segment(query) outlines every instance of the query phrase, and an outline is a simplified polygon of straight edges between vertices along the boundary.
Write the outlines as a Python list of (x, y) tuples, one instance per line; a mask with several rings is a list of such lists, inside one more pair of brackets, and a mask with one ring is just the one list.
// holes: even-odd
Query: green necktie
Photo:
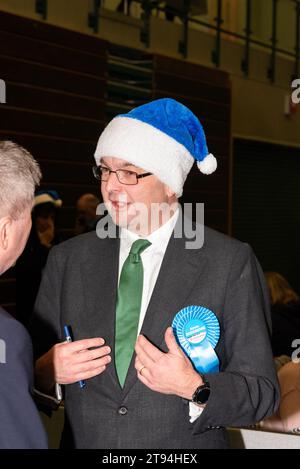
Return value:
[(115, 357), (116, 368), (120, 384), (123, 387), (133, 353), (137, 335), (142, 296), (143, 288), (143, 266), (140, 254), (151, 244), (148, 240), (140, 239), (132, 244), (130, 252), (124, 263), (121, 273), (118, 291), (116, 313)]

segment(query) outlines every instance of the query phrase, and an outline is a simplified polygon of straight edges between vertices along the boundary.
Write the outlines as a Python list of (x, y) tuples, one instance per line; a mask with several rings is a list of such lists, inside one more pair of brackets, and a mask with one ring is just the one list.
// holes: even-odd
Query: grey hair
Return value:
[(37, 162), (28, 151), (16, 143), (9, 141), (0, 141), (0, 217), (11, 216), (14, 220), (18, 219), (24, 210), (33, 204), (35, 188), (39, 185), (41, 178), (41, 172)]

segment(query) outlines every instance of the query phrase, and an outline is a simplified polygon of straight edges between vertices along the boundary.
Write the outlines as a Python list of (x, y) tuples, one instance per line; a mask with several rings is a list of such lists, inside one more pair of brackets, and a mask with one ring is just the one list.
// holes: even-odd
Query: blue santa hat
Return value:
[(96, 163), (100, 164), (101, 157), (114, 157), (123, 159), (154, 174), (174, 191), (179, 198), (182, 194), (183, 186), (187, 176), (195, 160), (200, 171), (204, 174), (210, 174), (216, 170), (217, 162), (214, 156), (208, 152), (205, 134), (199, 119), (187, 107), (173, 99), (163, 98), (143, 105), (133, 109), (129, 113), (116, 116), (107, 126), (102, 133), (99, 139), (95, 154)]

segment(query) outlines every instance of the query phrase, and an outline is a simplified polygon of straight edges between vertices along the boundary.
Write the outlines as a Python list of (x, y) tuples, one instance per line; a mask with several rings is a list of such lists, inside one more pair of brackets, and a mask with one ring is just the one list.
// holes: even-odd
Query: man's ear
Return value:
[(3, 250), (7, 250), (9, 242), (9, 236), (12, 226), (12, 219), (9, 217), (4, 217), (0, 218), (0, 248)]

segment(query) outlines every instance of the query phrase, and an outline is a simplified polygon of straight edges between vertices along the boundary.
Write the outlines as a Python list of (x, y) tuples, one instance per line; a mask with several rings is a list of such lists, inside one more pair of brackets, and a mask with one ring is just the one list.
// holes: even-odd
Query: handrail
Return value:
[(246, 9), (246, 21), (245, 34), (246, 32), (245, 41), (245, 53), (241, 63), (241, 68), (244, 73), (245, 76), (248, 76), (249, 72), (250, 54), (250, 46), (252, 30), (251, 29), (251, 12), (252, 14), (251, 7), (251, 0), (247, 0)]
[(295, 10), (296, 8), (296, 27), (295, 48), (295, 57), (294, 74), (292, 78), (292, 80), (299, 77), (299, 70), (300, 50), (300, 1), (298, 0), (294, 0), (296, 5)]
[(271, 38), (272, 48), (270, 64), (268, 71), (268, 77), (273, 84), (275, 82), (276, 60), (276, 56), (277, 48), (276, 50), (277, 38), (277, 14), (278, 0), (272, 0), (272, 36)]
[(94, 7), (93, 11), (89, 13), (88, 18), (88, 26), (93, 29), (94, 33), (98, 33), (99, 29), (99, 23), (100, 13), (99, 13), (101, 6), (101, 0), (94, 0)]
[(36, 13), (40, 14), (42, 16), (43, 20), (46, 20), (47, 18), (48, 4), (47, 0), (36, 0), (35, 5), (35, 9)]
[[(187, 58), (187, 37), (188, 32), (186, 31), (187, 25), (196, 24), (216, 32), (216, 39), (215, 48), (212, 52), (212, 62), (216, 67), (220, 67), (221, 55), (221, 34), (240, 40), (245, 43), (245, 52), (244, 59), (241, 64), (241, 68), (247, 76), (249, 73), (249, 64), (250, 48), (252, 44), (271, 52), (271, 60), (267, 75), (273, 83), (275, 79), (276, 56), (280, 54), (295, 60), (294, 73), (292, 79), (299, 76), (300, 50), (300, 0), (289, 0), (295, 4), (296, 15), (295, 13), (296, 28), (295, 53), (277, 46), (277, 0), (273, 0), (272, 17), (272, 35), (270, 44), (258, 39), (252, 38), (251, 23), (251, 7), (252, 0), (247, 0), (245, 34), (238, 33), (229, 30), (222, 27), (222, 11), (221, 0), (218, 0), (216, 23), (215, 25), (186, 14), (186, 12), (178, 12), (177, 16), (183, 19), (183, 36), (186, 40), (180, 40), (178, 51), (182, 54), (183, 58)], [(165, 12), (165, 7), (159, 5), (159, 1), (147, 0), (133, 0), (137, 3), (142, 4), (144, 8), (148, 6), (147, 27), (144, 26), (144, 30), (147, 29), (147, 41), (143, 41), (148, 48), (150, 41), (150, 34), (149, 17), (153, 9), (159, 12)]]
[[(239, 40), (245, 44), (245, 51), (243, 59), (241, 62), (241, 68), (245, 75), (249, 75), (251, 45), (256, 45), (268, 51), (271, 51), (270, 64), (267, 71), (267, 77), (273, 82), (275, 81), (276, 61), (278, 53), (295, 60), (294, 69), (294, 73), (292, 79), (299, 76), (300, 44), (300, 0), (289, 0), (295, 4), (295, 10), (296, 32), (294, 52), (278, 47), (277, 28), (277, 6), (278, 0), (273, 0), (272, 7), (272, 19), (271, 44), (253, 37), (253, 33), (251, 29), (252, 14), (252, 0), (247, 0), (245, 24), (245, 34), (235, 32), (222, 27), (223, 22), (222, 15), (222, 0), (217, 0), (217, 14), (215, 20), (216, 24), (212, 24), (208, 22), (195, 18), (188, 14), (191, 0), (183, 0), (183, 10), (174, 12), (182, 21), (182, 35), (178, 45), (178, 50), (184, 59), (188, 57), (188, 36), (190, 25), (195, 24), (216, 32), (215, 46), (212, 52), (212, 63), (219, 68), (221, 61), (221, 38), (222, 34)], [(141, 5), (143, 11), (142, 16), (142, 24), (140, 38), (146, 48), (150, 48), (150, 19), (153, 11), (166, 13), (166, 6), (160, 6), (160, 0), (133, 0), (137, 3)]]
[(221, 55), (221, 26), (223, 22), (222, 15), (222, 0), (218, 0), (217, 7), (217, 15), (215, 19), (216, 23), (217, 23), (216, 32), (216, 37), (215, 48), (212, 52), (212, 62), (214, 63), (216, 67), (220, 67)]

